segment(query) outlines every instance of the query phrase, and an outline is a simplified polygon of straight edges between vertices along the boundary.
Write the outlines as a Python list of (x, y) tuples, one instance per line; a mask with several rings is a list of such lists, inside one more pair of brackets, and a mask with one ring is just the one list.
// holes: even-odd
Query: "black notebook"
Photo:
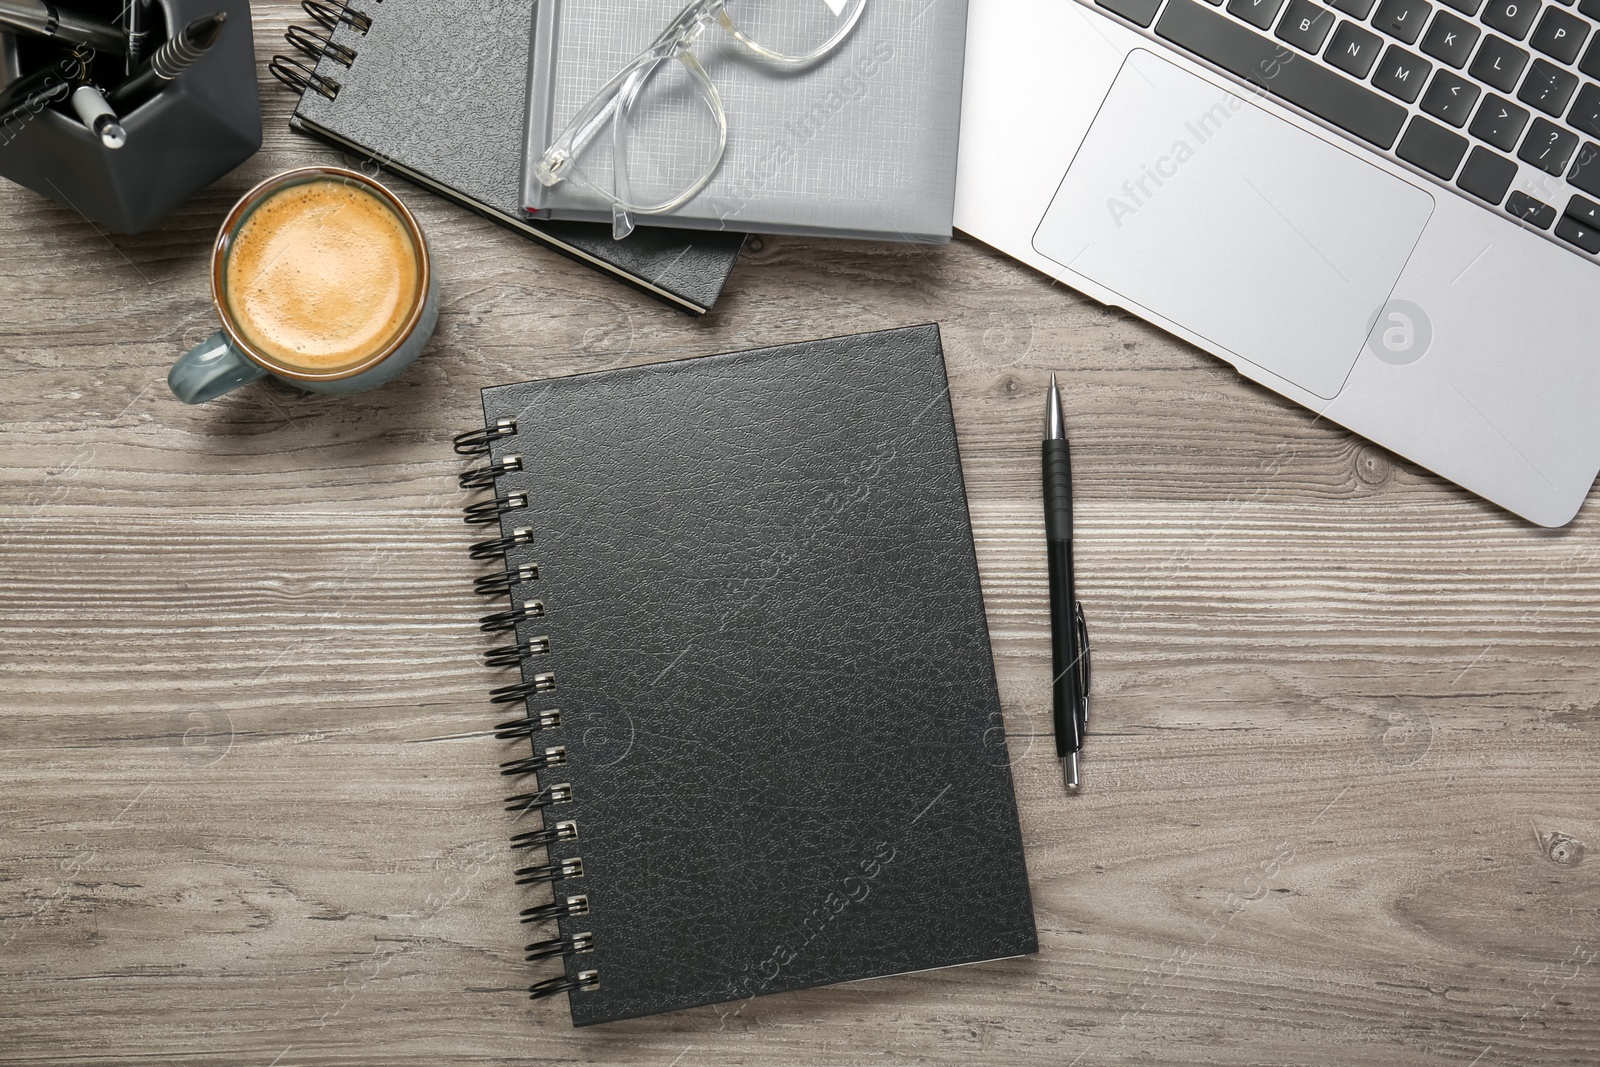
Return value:
[(528, 0), (337, 0), (306, 5), (321, 25), (290, 27), (289, 40), (315, 67), (293, 56), (275, 57), (272, 71), (303, 92), (290, 126), (352, 152), (691, 313), (704, 313), (714, 305), (743, 245), (744, 234), (683, 232), (641, 227), (625, 241), (613, 241), (608, 224), (531, 222), (520, 207), (528, 64), (534, 4)]
[(484, 492), (466, 516), (494, 535), (472, 549), (489, 567), (477, 587), (495, 605), (482, 627), (504, 637), (488, 658), (512, 674), (493, 694), (518, 716), (499, 728), (513, 746), (505, 772), (517, 781), (519, 881), (526, 885), (535, 997), (567, 992), (573, 1024), (584, 1025), (831, 983), (1034, 953), (1037, 942), (1009, 762), (937, 326), (924, 326), (489, 388), (482, 395), (487, 428), (457, 438), (457, 451), (484, 457), (461, 481)]

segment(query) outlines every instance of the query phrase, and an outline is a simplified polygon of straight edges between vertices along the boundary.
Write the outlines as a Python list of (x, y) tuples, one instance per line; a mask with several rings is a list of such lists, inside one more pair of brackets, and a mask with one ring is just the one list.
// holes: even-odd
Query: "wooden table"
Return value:
[[(1600, 619), (1600, 514), (1591, 506), (1565, 531), (1540, 531), (1239, 378), (1226, 366), (964, 239), (936, 248), (768, 238), (753, 240), (714, 315), (696, 322), (400, 182), (435, 246), (445, 303), (433, 349), (397, 384), (347, 400), (259, 385), (200, 408), (177, 404), (163, 382), (170, 361), (215, 328), (204, 279), (209, 239), (230, 203), (265, 175), (334, 154), (285, 130), (292, 98), (263, 77), (268, 142), (262, 154), (145, 235), (116, 237), (16, 186), (0, 189), (0, 431), (0, 1062), (243, 1065), (523, 1063), (778, 1064), (1594, 1064), (1600, 1057), (1600, 857)], [(481, 385), (926, 321), (943, 326), (1042, 941), (1037, 957), (794, 994), (575, 1031), (561, 1002), (528, 1003), (507, 836), (471, 577), (449, 436), (478, 422)], [(1037, 460), (1042, 390), (1051, 367), (1062, 372), (1078, 475), (1081, 589), (1096, 640), (1095, 705), (1083, 796), (1063, 797), (1049, 736), (1046, 601)], [(255, 30), (263, 69), (295, 7), (260, 6)]]

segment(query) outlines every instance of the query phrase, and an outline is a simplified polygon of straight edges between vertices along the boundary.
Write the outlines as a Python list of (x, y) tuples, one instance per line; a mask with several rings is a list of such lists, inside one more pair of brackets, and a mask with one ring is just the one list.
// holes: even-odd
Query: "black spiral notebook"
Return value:
[(1038, 942), (938, 329), (929, 325), (484, 389), (485, 429), (457, 437), (457, 452), (484, 458), (461, 482), (486, 494), (467, 508), (467, 521), (496, 531), (471, 551), (491, 566), (476, 588), (496, 605), (481, 627), (504, 638), (487, 660), (513, 674), (492, 696), (518, 715), (498, 730), (517, 750), (503, 771), (523, 784), (508, 806), (519, 815), (520, 883), (530, 885), (528, 959), (547, 969), (532, 995), (567, 993), (573, 1024), (584, 1025), (807, 987), (1034, 953)]
[(532, 222), (521, 208), (527, 78), (534, 3), (524, 0), (309, 0), (303, 6), (317, 23), (290, 27), (288, 39), (301, 55), (274, 57), (272, 73), (302, 93), (290, 126), (362, 157), (686, 311), (703, 314), (714, 305), (743, 245), (744, 234), (672, 231), (642, 226), (625, 241), (613, 241), (608, 224)]

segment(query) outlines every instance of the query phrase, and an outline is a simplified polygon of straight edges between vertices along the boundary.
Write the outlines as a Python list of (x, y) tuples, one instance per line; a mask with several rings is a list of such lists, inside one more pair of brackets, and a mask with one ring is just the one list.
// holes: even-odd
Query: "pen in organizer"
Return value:
[(132, 77), (146, 58), (155, 14), (153, 0), (125, 0), (127, 47), (125, 74)]
[(127, 39), (123, 31), (111, 24), (61, 9), (45, 0), (0, 0), (0, 27), (41, 37), (56, 38), (65, 43), (89, 46), (99, 53), (122, 54), (126, 51)]
[(1064, 784), (1071, 791), (1080, 787), (1079, 758), (1087, 725), (1090, 678), (1090, 650), (1082, 606), (1075, 596), (1072, 547), (1073, 519), (1070, 448), (1065, 433), (1058, 385), (1053, 372), (1046, 403), (1044, 438), (1042, 445), (1043, 489), (1048, 560), (1052, 646), (1052, 684), (1053, 724), (1057, 755), (1062, 764)]
[(139, 103), (163, 89), (215, 44), (226, 20), (226, 12), (196, 18), (160, 47), (135, 75), (113, 90), (109, 98), (110, 105), (124, 114)]
[(101, 93), (93, 85), (81, 84), (74, 89), (70, 99), (73, 109), (87, 128), (96, 135), (107, 149), (119, 149), (126, 143), (127, 135), (117, 116)]

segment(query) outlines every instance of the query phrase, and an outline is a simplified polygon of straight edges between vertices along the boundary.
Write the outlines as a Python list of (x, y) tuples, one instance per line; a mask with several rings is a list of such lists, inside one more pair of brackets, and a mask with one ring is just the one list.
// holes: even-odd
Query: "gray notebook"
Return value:
[[(708, 187), (671, 213), (636, 216), (639, 226), (665, 226), (933, 242), (947, 241), (951, 235), (965, 38), (966, 0), (869, 0), (851, 36), (824, 60), (800, 72), (774, 67), (745, 49), (720, 28), (708, 29), (694, 50), (719, 91), (729, 121), (726, 154)], [(525, 206), (552, 220), (609, 221), (611, 208), (604, 199), (569, 182), (546, 188), (533, 175), (533, 166), (550, 142), (609, 79), (656, 38), (688, 0), (540, 0), (535, 20), (529, 95), (528, 161), (523, 174)], [(598, 165), (595, 177), (607, 181), (609, 171)], [(828, 0), (791, 0), (797, 3), (824, 5)]]

